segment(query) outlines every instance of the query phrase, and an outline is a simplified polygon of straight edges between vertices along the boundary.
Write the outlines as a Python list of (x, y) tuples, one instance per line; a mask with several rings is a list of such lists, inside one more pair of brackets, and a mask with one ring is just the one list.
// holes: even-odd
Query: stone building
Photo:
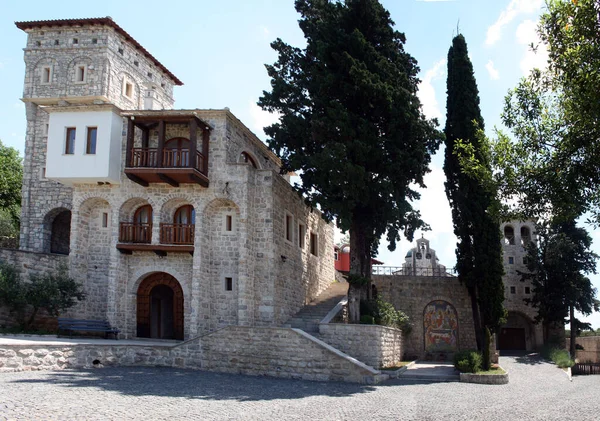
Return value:
[(0, 258), (28, 270), (54, 267), (61, 262), (67, 263), (72, 276), (83, 283), (88, 298), (70, 313), (76, 318), (107, 319), (122, 330), (124, 337), (189, 338), (229, 325), (252, 326), (279, 326), (329, 286), (334, 279), (332, 226), (324, 222), (316, 210), (308, 208), (290, 186), (288, 177), (280, 175), (280, 161), (230, 110), (174, 110), (173, 88), (183, 83), (110, 18), (22, 22), (15, 24), (28, 34), (25, 56), (26, 71), (23, 99), (26, 105), (27, 125), (24, 166), (20, 251), (0, 253)]
[[(416, 246), (408, 252), (402, 268), (380, 268), (374, 278), (374, 284), (377, 291), (382, 297), (407, 314), (412, 322), (412, 331), (405, 340), (403, 350), (406, 355), (432, 359), (444, 358), (458, 350), (476, 348), (476, 344), (471, 303), (467, 288), (439, 262), (427, 239), (421, 238), (416, 241)], [(508, 312), (507, 322), (497, 333), (496, 344), (499, 351), (533, 350), (544, 344), (542, 325), (533, 323), (538, 310), (526, 304), (524, 300), (529, 297), (532, 291), (531, 285), (521, 281), (517, 271), (525, 271), (526, 245), (535, 240), (534, 225), (531, 221), (512, 221), (501, 225), (503, 235), (503, 247), (505, 299), (504, 305)]]

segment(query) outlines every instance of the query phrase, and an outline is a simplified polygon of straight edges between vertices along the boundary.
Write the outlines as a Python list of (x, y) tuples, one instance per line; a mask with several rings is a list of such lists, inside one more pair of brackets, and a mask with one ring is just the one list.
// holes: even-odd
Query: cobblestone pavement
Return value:
[(570, 381), (565, 373), (554, 366), (531, 357), (501, 357), (501, 363), (510, 373), (509, 385), (495, 386), (455, 383), (431, 383), (399, 379), (376, 386), (284, 380), (162, 368), (107, 368), (94, 370), (6, 373), (0, 374), (0, 420), (177, 420), (181, 419), (196, 420), (304, 420), (376, 420), (596, 420), (600, 419), (600, 376), (579, 376)]

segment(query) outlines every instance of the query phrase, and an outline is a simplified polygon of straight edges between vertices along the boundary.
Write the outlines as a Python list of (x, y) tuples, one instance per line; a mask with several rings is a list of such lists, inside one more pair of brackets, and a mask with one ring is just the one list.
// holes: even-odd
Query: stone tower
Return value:
[[(61, 241), (61, 235), (69, 237), (72, 202), (72, 184), (76, 182), (95, 183), (118, 183), (121, 155), (120, 135), (122, 128), (118, 110), (161, 109), (173, 109), (173, 86), (183, 84), (145, 49), (109, 17), (101, 18), (17, 22), (16, 26), (29, 34), (23, 56), (26, 66), (23, 97), (26, 107), (27, 122), (23, 182), (20, 246), (22, 250), (69, 254), (68, 241)], [(108, 120), (111, 133), (102, 133), (93, 130), (98, 122)], [(74, 126), (64, 133), (64, 125), (57, 124), (67, 120)]]

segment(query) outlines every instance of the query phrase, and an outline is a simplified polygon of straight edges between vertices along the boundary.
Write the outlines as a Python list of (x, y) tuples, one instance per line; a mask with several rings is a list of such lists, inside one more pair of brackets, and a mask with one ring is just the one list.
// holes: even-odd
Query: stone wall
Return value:
[(451, 304), (457, 312), (458, 324), (458, 349), (476, 349), (476, 344), (471, 305), (467, 289), (454, 277), (441, 277), (407, 276), (394, 275), (390, 276), (376, 275), (373, 279), (373, 283), (376, 287), (379, 295), (385, 300), (393, 304), (396, 308), (405, 312), (409, 317), (412, 324), (412, 330), (405, 338), (403, 344), (403, 351), (406, 356), (413, 357), (425, 358), (425, 346), (423, 314), (427, 305), (436, 300), (442, 300)]
[[(584, 350), (576, 350), (576, 358), (581, 362), (585, 362), (600, 363), (600, 336), (589, 336), (585, 337), (580, 337), (576, 338), (576, 344), (582, 346)], [(570, 344), (570, 338), (566, 338), (566, 348), (568, 351)]]
[[(71, 210), (72, 188), (45, 178), (46, 152), (48, 137), (48, 113), (37, 102), (57, 104), (60, 100), (86, 97), (89, 104), (95, 99), (108, 100), (122, 109), (138, 109), (142, 107), (144, 90), (151, 89), (163, 109), (173, 108), (173, 82), (137, 49), (110, 27), (97, 26), (41, 28), (29, 30), (24, 56), (25, 70), (23, 97), (26, 101), (26, 115), (27, 119), (22, 196), (20, 248), (25, 250), (50, 252), (47, 231), (58, 210)], [(126, 76), (134, 86), (134, 94), (132, 100), (123, 95), (123, 80)], [(76, 68), (81, 65), (86, 67), (85, 82), (77, 82), (75, 76)], [(49, 83), (42, 82), (42, 71), (44, 67), (51, 67), (51, 77)]]
[[(533, 350), (541, 346), (544, 342), (542, 325), (532, 323), (537, 314), (537, 309), (525, 303), (525, 299), (532, 297), (532, 283), (522, 282), (518, 271), (526, 271), (526, 258), (527, 252), (525, 248), (529, 241), (536, 241), (535, 224), (531, 221), (512, 221), (501, 224), (500, 228), (503, 234), (503, 262), (505, 274), (503, 278), (505, 293), (504, 307), (509, 311), (507, 324), (503, 327), (518, 328), (525, 328), (527, 350)], [(513, 238), (506, 237), (512, 228)], [(521, 235), (529, 232), (529, 236)]]
[(400, 330), (383, 326), (373, 325), (344, 324), (332, 323), (320, 323), (319, 328), (320, 336), (323, 341), (366, 364), (377, 369), (395, 366), (402, 361), (402, 333)]
[(346, 355), (300, 330), (295, 329), (230, 326), (173, 347), (123, 344), (113, 341), (97, 344), (33, 343), (29, 345), (0, 345), (0, 372), (32, 370), (47, 370), (90, 367), (94, 366), (94, 362), (107, 366), (160, 366), (184, 368), (249, 375), (265, 375), (275, 377), (322, 381), (341, 381), (359, 383), (374, 383), (387, 379), (386, 375)]

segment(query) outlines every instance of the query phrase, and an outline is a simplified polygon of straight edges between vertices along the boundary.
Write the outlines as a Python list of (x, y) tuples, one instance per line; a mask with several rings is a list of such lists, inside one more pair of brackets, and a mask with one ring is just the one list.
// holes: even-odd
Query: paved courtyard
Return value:
[(0, 373), (0, 420), (222, 420), (322, 420), (535, 420), (600, 420), (600, 376), (576, 376), (571, 383), (564, 372), (552, 365), (531, 357), (501, 357), (501, 363), (510, 373), (510, 384), (501, 386), (492, 386), (455, 383), (429, 383), (425, 381), (400, 379), (375, 386), (283, 380), (161, 368), (112, 368), (47, 372)]

